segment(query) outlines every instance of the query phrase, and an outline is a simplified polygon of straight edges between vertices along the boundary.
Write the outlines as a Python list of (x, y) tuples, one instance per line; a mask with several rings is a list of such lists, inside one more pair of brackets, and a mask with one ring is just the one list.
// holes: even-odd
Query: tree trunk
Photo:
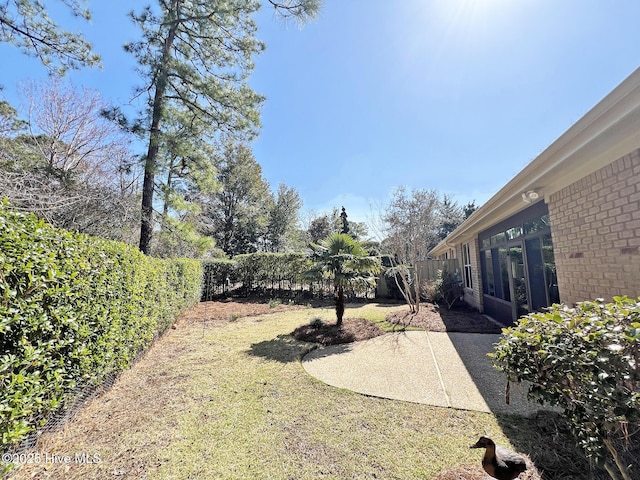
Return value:
[[(164, 43), (162, 59), (157, 76), (152, 111), (152, 120), (150, 131), (148, 151), (145, 161), (145, 170), (142, 194), (140, 241), (139, 248), (144, 254), (148, 255), (153, 233), (153, 202), (155, 175), (158, 165), (157, 159), (160, 140), (160, 126), (163, 114), (168, 72), (167, 71), (171, 56), (171, 49), (179, 23), (176, 21), (170, 28)], [(180, 0), (177, 0), (175, 7), (177, 17)]]
[(344, 291), (343, 286), (339, 285), (337, 288), (335, 300), (337, 320), (337, 326), (341, 326), (343, 321), (343, 317), (345, 309), (345, 302)]

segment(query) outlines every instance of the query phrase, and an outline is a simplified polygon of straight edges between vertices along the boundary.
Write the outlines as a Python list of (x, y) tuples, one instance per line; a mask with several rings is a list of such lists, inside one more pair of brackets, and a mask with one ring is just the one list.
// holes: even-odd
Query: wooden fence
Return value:
[(438, 271), (447, 271), (451, 273), (456, 273), (457, 270), (460, 276), (458, 259), (448, 259), (446, 260), (426, 260), (417, 262), (417, 267), (419, 270), (419, 275), (422, 281), (435, 281), (438, 277)]

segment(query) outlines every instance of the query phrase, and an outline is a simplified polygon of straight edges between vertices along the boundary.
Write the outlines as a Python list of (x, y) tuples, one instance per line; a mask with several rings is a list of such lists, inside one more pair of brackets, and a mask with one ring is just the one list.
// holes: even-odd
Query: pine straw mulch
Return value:
[(178, 327), (183, 324), (186, 325), (205, 322), (214, 326), (220, 326), (230, 321), (234, 321), (242, 317), (255, 316), (291, 310), (302, 309), (307, 308), (307, 306), (294, 304), (282, 303), (275, 301), (261, 300), (253, 298), (233, 298), (217, 301), (211, 301), (201, 302), (191, 309), (181, 315), (175, 325)]
[(450, 309), (429, 303), (425, 303), (420, 306), (418, 313), (411, 313), (409, 310), (391, 313), (386, 318), (387, 322), (406, 327), (411, 327), (420, 328), (428, 331), (443, 332), (486, 333), (497, 334), (501, 333), (502, 327), (482, 314), (470, 308), (458, 307)]

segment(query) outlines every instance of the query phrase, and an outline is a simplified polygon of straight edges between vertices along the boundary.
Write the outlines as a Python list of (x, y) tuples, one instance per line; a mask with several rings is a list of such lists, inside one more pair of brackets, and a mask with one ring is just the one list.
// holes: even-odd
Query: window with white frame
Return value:
[(470, 249), (470, 245), (471, 244), (467, 243), (462, 245), (463, 254), (464, 276), (464, 283), (466, 288), (473, 289), (472, 270)]

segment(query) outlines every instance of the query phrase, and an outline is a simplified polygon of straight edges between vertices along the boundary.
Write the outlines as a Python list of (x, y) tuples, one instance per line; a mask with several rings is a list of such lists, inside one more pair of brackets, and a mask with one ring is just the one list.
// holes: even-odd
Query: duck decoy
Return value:
[(486, 436), (482, 436), (475, 444), (470, 446), (470, 448), (486, 448), (482, 463), (482, 467), (488, 475), (499, 480), (514, 480), (523, 472), (527, 469), (525, 458), (519, 454), (502, 447), (496, 445), (495, 442)]

